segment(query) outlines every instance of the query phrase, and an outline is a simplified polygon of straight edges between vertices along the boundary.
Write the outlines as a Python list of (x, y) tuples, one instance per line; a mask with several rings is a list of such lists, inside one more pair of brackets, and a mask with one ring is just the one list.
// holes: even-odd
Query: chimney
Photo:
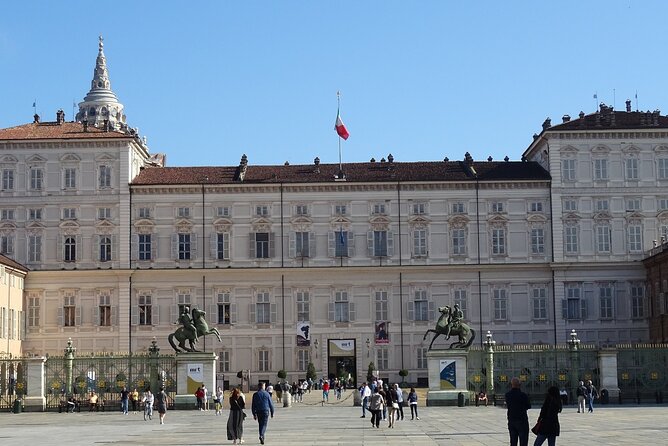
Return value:
[(548, 118), (546, 118), (542, 125), (543, 130), (546, 130), (550, 128), (551, 126), (551, 120), (548, 116)]
[(566, 123), (570, 121), (571, 119), (570, 115), (566, 114), (562, 116), (562, 123)]
[(631, 112), (631, 103), (632, 103), (630, 99), (627, 99), (625, 102), (626, 108), (626, 112)]
[(391, 154), (389, 154), (387, 159), (389, 163), (393, 163), (394, 159), (393, 155)]
[(58, 125), (60, 125), (64, 122), (65, 118), (65, 115), (63, 110), (61, 109), (57, 111), (56, 116), (56, 121)]
[(88, 132), (88, 122), (89, 121), (85, 120), (81, 123), (83, 123), (83, 130), (84, 132)]
[(238, 180), (242, 182), (244, 181), (244, 179), (247, 169), (248, 160), (246, 154), (243, 154), (240, 161), (239, 170)]
[(34, 117), (34, 123), (39, 123), (40, 121), (40, 116), (38, 114), (34, 114), (33, 119)]
[(317, 157), (314, 159), (314, 163), (316, 166), (320, 164), (320, 160), (319, 157)]

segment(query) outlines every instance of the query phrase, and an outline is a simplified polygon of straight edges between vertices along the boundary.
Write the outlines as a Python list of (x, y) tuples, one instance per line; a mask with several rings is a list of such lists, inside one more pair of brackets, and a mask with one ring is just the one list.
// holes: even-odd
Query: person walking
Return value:
[(362, 414), (361, 418), (365, 418), (365, 413), (368, 409), (369, 398), (371, 397), (371, 390), (367, 384), (365, 381), (360, 389), (360, 395), (362, 399)]
[(562, 410), (562, 403), (559, 390), (556, 386), (552, 386), (548, 389), (546, 397), (541, 409), (537, 424), (537, 430), (534, 432), (537, 436), (533, 446), (541, 446), (547, 438), (548, 446), (556, 446), (556, 438), (560, 433), (560, 427), (558, 415)]
[(398, 419), (404, 420), (403, 404), (404, 402), (403, 395), (403, 391), (400, 387), (398, 383), (396, 384), (395, 385), (395, 390), (397, 395), (398, 409)]
[(397, 398), (396, 385), (392, 385), (386, 392), (386, 399), (388, 410), (387, 419), (388, 417), (388, 427), (393, 428), (398, 415), (398, 405)]
[(594, 400), (598, 398), (598, 392), (596, 388), (593, 384), (591, 380), (588, 380), (586, 386), (585, 397), (587, 401), (588, 405), (588, 412), (593, 414), (593, 406)]
[(210, 397), (209, 392), (205, 385), (203, 383), (202, 387), (203, 399), (203, 410), (208, 411), (209, 409), (209, 401)]
[(204, 405), (203, 400), (204, 396), (204, 392), (201, 386), (199, 387), (198, 387), (194, 395), (196, 396), (196, 406), (199, 411), (203, 411)]
[(416, 391), (414, 387), (411, 387), (410, 391), (407, 398), (410, 406), (411, 412), (411, 420), (415, 419), (420, 420), (419, 416), (418, 415), (418, 397)]
[(507, 410), (508, 427), (510, 438), (510, 446), (517, 446), (519, 441), (519, 446), (528, 446), (529, 427), (527, 411), (531, 406), (528, 395), (520, 390), (520, 383), (519, 378), (513, 377), (511, 381), (511, 390), (505, 394), (505, 399)]
[(241, 394), (240, 390), (238, 388), (234, 388), (229, 399), (230, 407), (230, 412), (227, 424), (227, 440), (233, 440), (233, 444), (241, 444), (244, 442), (243, 437), (243, 422), (246, 415), (243, 410), (245, 407), (245, 401)]
[(154, 397), (150, 389), (146, 389), (143, 395), (142, 401), (144, 405), (144, 421), (152, 419), (153, 409)]
[(159, 415), (160, 423), (161, 425), (164, 424), (164, 419), (166, 414), (167, 408), (167, 395), (164, 390), (164, 387), (161, 387), (159, 392), (155, 395), (155, 399)]
[(322, 393), (323, 401), (328, 401), (328, 398), (330, 386), (328, 381), (324, 381), (324, 382), (322, 386)]
[(222, 415), (223, 404), (224, 398), (224, 393), (223, 388), (219, 386), (216, 391), (214, 398), (215, 414), (218, 415)]
[(379, 428), (379, 426), (382, 416), (381, 417), (383, 406), (385, 405), (385, 401), (382, 395), (379, 393), (377, 388), (375, 388), (370, 398), (369, 405), (369, 410), (372, 414), (371, 419), (371, 424), (377, 428)]
[(580, 381), (578, 386), (576, 390), (577, 401), (578, 407), (577, 413), (585, 413), (585, 399), (586, 401), (585, 395), (587, 390), (585, 386), (583, 381)]
[(258, 391), (253, 395), (252, 402), (252, 408), (251, 408), (254, 420), (258, 420), (259, 438), (261, 444), (264, 444), (265, 438), (265, 434), (269, 418), (274, 416), (274, 407), (272, 398), (266, 390), (264, 382), (260, 382)]
[(129, 395), (130, 393), (125, 386), (124, 386), (121, 392), (121, 408), (124, 415), (128, 415), (128, 411)]
[(137, 389), (136, 388), (131, 392), (130, 396), (130, 400), (132, 405), (132, 410), (135, 415), (137, 412), (137, 408), (139, 401), (139, 393)]

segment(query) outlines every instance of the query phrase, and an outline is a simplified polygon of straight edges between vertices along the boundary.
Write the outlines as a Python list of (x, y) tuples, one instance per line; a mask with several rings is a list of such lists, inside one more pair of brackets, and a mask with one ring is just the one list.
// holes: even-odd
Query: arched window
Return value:
[(68, 262), (72, 262), (76, 261), (76, 241), (75, 237), (66, 237), (64, 244), (64, 261)]

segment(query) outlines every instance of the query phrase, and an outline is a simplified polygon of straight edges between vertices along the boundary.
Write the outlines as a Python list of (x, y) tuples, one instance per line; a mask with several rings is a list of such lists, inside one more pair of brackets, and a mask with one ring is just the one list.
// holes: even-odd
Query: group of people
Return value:
[[(229, 404), (230, 412), (227, 424), (227, 436), (228, 440), (232, 440), (234, 444), (240, 444), (244, 443), (243, 435), (244, 431), (244, 421), (247, 415), (244, 411), (245, 407), (245, 395), (241, 392), (239, 388), (234, 388), (231, 393), (229, 399)], [(274, 416), (274, 406), (272, 397), (266, 389), (265, 383), (261, 382), (252, 399), (251, 410), (253, 417), (258, 423), (259, 440), (261, 444), (264, 444), (268, 420)]]
[[(403, 390), (396, 383), (390, 386), (384, 383), (379, 379), (374, 379), (370, 384), (364, 383), (359, 387), (360, 396), (362, 403), (362, 413), (361, 418), (365, 418), (367, 411), (371, 413), (371, 425), (380, 428), (380, 421), (387, 420), (389, 428), (393, 428), (395, 421), (404, 419), (404, 413), (403, 409), (404, 401)], [(415, 419), (419, 420), (417, 404), (418, 398), (415, 388), (411, 388), (407, 396), (407, 402), (411, 409), (411, 420)]]
[[(531, 407), (528, 395), (520, 390), (520, 380), (516, 378), (511, 379), (511, 390), (505, 394), (505, 401), (507, 409), (508, 428), (510, 437), (510, 446), (516, 446), (528, 446), (529, 432), (529, 424), (527, 412)], [(548, 390), (535, 425), (531, 430), (537, 436), (533, 446), (540, 446), (547, 440), (549, 446), (556, 446), (556, 437), (560, 435), (559, 413), (563, 410), (563, 402), (561, 393), (557, 386), (550, 386)], [(576, 392), (578, 399), (578, 413), (584, 413), (585, 401), (588, 406), (589, 412), (593, 412), (593, 402), (598, 396), (598, 391), (589, 379), (586, 384), (581, 380)]]
[[(160, 424), (164, 424), (165, 417), (168, 403), (168, 397), (165, 391), (164, 387), (160, 387), (158, 393), (153, 394), (149, 387), (144, 391), (141, 400), (137, 389), (130, 391), (124, 386), (120, 393), (121, 399), (121, 410), (124, 415), (127, 415), (129, 411), (129, 403), (131, 400), (133, 413), (136, 413), (140, 402), (144, 404), (144, 420), (152, 420), (154, 404), (158, 410), (159, 416)], [(97, 403), (97, 396), (93, 391), (90, 398), (92, 404), (93, 399)]]

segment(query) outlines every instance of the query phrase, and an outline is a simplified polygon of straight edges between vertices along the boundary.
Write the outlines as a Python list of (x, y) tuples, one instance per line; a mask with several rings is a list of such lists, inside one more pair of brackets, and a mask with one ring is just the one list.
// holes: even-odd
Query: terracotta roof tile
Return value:
[(632, 112), (620, 111), (613, 111), (604, 107), (604, 112), (599, 112), (586, 115), (582, 118), (573, 119), (567, 122), (558, 124), (549, 128), (548, 131), (596, 130), (612, 130), (637, 129), (668, 128), (668, 116), (661, 116), (658, 111), (652, 112), (644, 112), (636, 111)]
[(24, 272), (28, 272), (29, 270), (27, 267), (2, 254), (0, 254), (0, 264), (4, 265), (11, 268), (19, 270)]
[(86, 132), (83, 131), (83, 124), (78, 122), (65, 122), (61, 124), (54, 122), (41, 122), (39, 123), (31, 123), (9, 128), (0, 129), (0, 141), (19, 140), (61, 139), (120, 138), (131, 138), (132, 136), (122, 132), (116, 131), (110, 131), (106, 132), (102, 129), (97, 128), (89, 125)]

